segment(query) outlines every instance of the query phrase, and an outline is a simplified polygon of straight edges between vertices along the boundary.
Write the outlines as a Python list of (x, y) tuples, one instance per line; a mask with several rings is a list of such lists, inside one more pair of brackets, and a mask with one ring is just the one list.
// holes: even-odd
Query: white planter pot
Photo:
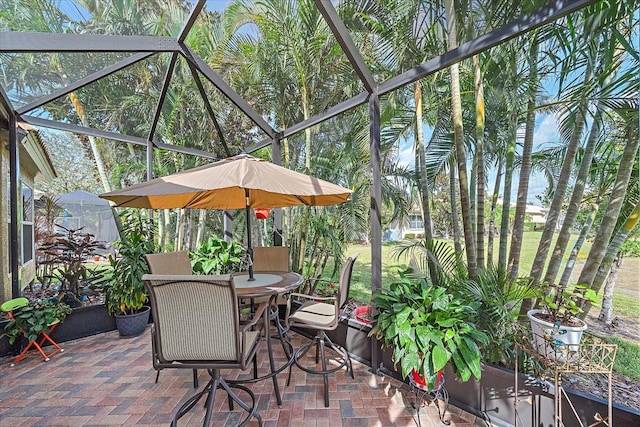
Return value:
[(544, 310), (530, 310), (527, 314), (530, 321), (533, 337), (532, 345), (537, 352), (542, 356), (550, 360), (563, 363), (577, 361), (579, 357), (580, 344), (583, 332), (588, 328), (584, 321), (582, 326), (573, 327), (569, 326), (555, 325), (549, 322), (539, 319), (533, 315)]

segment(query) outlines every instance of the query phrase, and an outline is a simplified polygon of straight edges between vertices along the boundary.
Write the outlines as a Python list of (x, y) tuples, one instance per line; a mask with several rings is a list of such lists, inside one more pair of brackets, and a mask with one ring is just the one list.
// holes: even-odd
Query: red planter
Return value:
[[(424, 390), (428, 388), (424, 376), (420, 374), (415, 370), (411, 370), (411, 379), (415, 384), (415, 385)], [(437, 380), (434, 389), (428, 391), (436, 391), (442, 386), (443, 382), (443, 370), (439, 370), (437, 376)]]
[(371, 306), (359, 306), (361, 307), (357, 307), (354, 311), (354, 317), (360, 322), (366, 324), (370, 324), (371, 322), (371, 318), (372, 310)]

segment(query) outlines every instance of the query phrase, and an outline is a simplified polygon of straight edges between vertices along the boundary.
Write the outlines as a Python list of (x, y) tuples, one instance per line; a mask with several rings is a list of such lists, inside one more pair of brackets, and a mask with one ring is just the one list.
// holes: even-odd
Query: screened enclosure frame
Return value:
[[(597, 2), (597, 0), (552, 0), (545, 5), (517, 19), (384, 81), (377, 82), (330, 0), (314, 0), (315, 4), (350, 63), (365, 91), (285, 129), (278, 130), (271, 125), (216, 72), (196, 53), (185, 44), (185, 40), (206, 4), (205, 0), (197, 1), (177, 37), (117, 35), (33, 33), (16, 31), (0, 32), (0, 53), (103, 53), (132, 52), (131, 56), (18, 108), (14, 107), (4, 88), (0, 85), (0, 101), (5, 117), (0, 117), (0, 127), (9, 131), (10, 187), (10, 238), (12, 290), (14, 298), (20, 295), (18, 276), (18, 230), (17, 217), (18, 138), (17, 123), (22, 121), (32, 125), (139, 145), (147, 147), (147, 179), (153, 178), (153, 149), (160, 149), (217, 160), (218, 156), (211, 152), (168, 144), (158, 138), (156, 130), (177, 59), (181, 56), (187, 63), (208, 115), (217, 129), (222, 147), (227, 156), (238, 154), (229, 150), (202, 82), (202, 76), (215, 87), (268, 137), (245, 150), (248, 154), (271, 145), (274, 151), (272, 161), (278, 164), (281, 140), (364, 104), (368, 104), (370, 124), (371, 214), (372, 293), (381, 288), (382, 282), (381, 162), (380, 147), (380, 112), (379, 97), (403, 87), (450, 66)], [(151, 57), (169, 52), (171, 56), (151, 123), (150, 130), (146, 138), (81, 126), (33, 116), (29, 113), (68, 94)], [(372, 366), (379, 366), (378, 351), (372, 353)]]

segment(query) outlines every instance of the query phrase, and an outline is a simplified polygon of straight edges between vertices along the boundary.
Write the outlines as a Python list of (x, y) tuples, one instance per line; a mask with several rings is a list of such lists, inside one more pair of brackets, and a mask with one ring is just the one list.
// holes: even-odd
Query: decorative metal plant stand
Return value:
[[(516, 356), (515, 395), (514, 402), (515, 422), (514, 426), (518, 427), (519, 416), (518, 411), (518, 356), (521, 351), (527, 354), (537, 361), (543, 370), (543, 375), (549, 379), (553, 378), (554, 392), (554, 427), (561, 427), (565, 426), (563, 419), (562, 400), (565, 399), (569, 405), (577, 421), (581, 427), (592, 427), (600, 425), (612, 426), (612, 369), (614, 364), (617, 348), (617, 344), (609, 344), (604, 342), (596, 336), (589, 334), (583, 336), (581, 344), (577, 345), (566, 345), (552, 338), (553, 333), (545, 333), (545, 337), (533, 336), (529, 329), (528, 333), (524, 330), (520, 342), (516, 343)], [(594, 414), (594, 423), (585, 426), (580, 418), (563, 385), (563, 375), (569, 373), (608, 374), (608, 392), (607, 396), (608, 408), (607, 418), (603, 418), (598, 412)], [(537, 348), (536, 343), (541, 343), (540, 338), (546, 342), (543, 351)]]
[[(411, 390), (414, 395), (414, 401), (413, 406), (416, 411), (418, 426), (421, 426), (420, 417), (420, 408), (424, 405), (426, 396), (431, 396), (432, 400), (437, 408), (439, 417), (441, 422), (446, 425), (450, 425), (450, 421), (444, 419), (445, 414), (448, 407), (449, 397), (448, 391), (444, 385), (445, 381), (444, 374), (440, 372), (437, 383), (435, 388), (431, 390), (422, 382), (416, 380), (415, 375), (411, 374), (409, 376)], [(444, 402), (444, 409), (441, 410), (438, 400)]]

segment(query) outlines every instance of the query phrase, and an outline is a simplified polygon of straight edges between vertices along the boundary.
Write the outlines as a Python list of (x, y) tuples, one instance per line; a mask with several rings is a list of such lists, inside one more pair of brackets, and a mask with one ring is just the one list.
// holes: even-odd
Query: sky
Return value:
[[(539, 150), (543, 144), (551, 142), (556, 142), (560, 140), (557, 121), (553, 114), (537, 114), (536, 125), (534, 131), (534, 146), (533, 151)], [(543, 174), (536, 172), (532, 172), (530, 179), (527, 203), (532, 205), (541, 206), (540, 200), (536, 196), (544, 193), (546, 186), (546, 179)], [(400, 145), (399, 158), (399, 164), (413, 166), (414, 161), (413, 141), (403, 140)], [(511, 196), (511, 201), (515, 202), (517, 198), (519, 175), (517, 170), (512, 177), (513, 180)], [(489, 170), (488, 181), (490, 190), (492, 191), (496, 176), (496, 170)], [(430, 129), (425, 129), (425, 140), (429, 139), (431, 131)], [(504, 177), (502, 177), (501, 190), (499, 197), (502, 198), (503, 194), (502, 188), (504, 183)]]

